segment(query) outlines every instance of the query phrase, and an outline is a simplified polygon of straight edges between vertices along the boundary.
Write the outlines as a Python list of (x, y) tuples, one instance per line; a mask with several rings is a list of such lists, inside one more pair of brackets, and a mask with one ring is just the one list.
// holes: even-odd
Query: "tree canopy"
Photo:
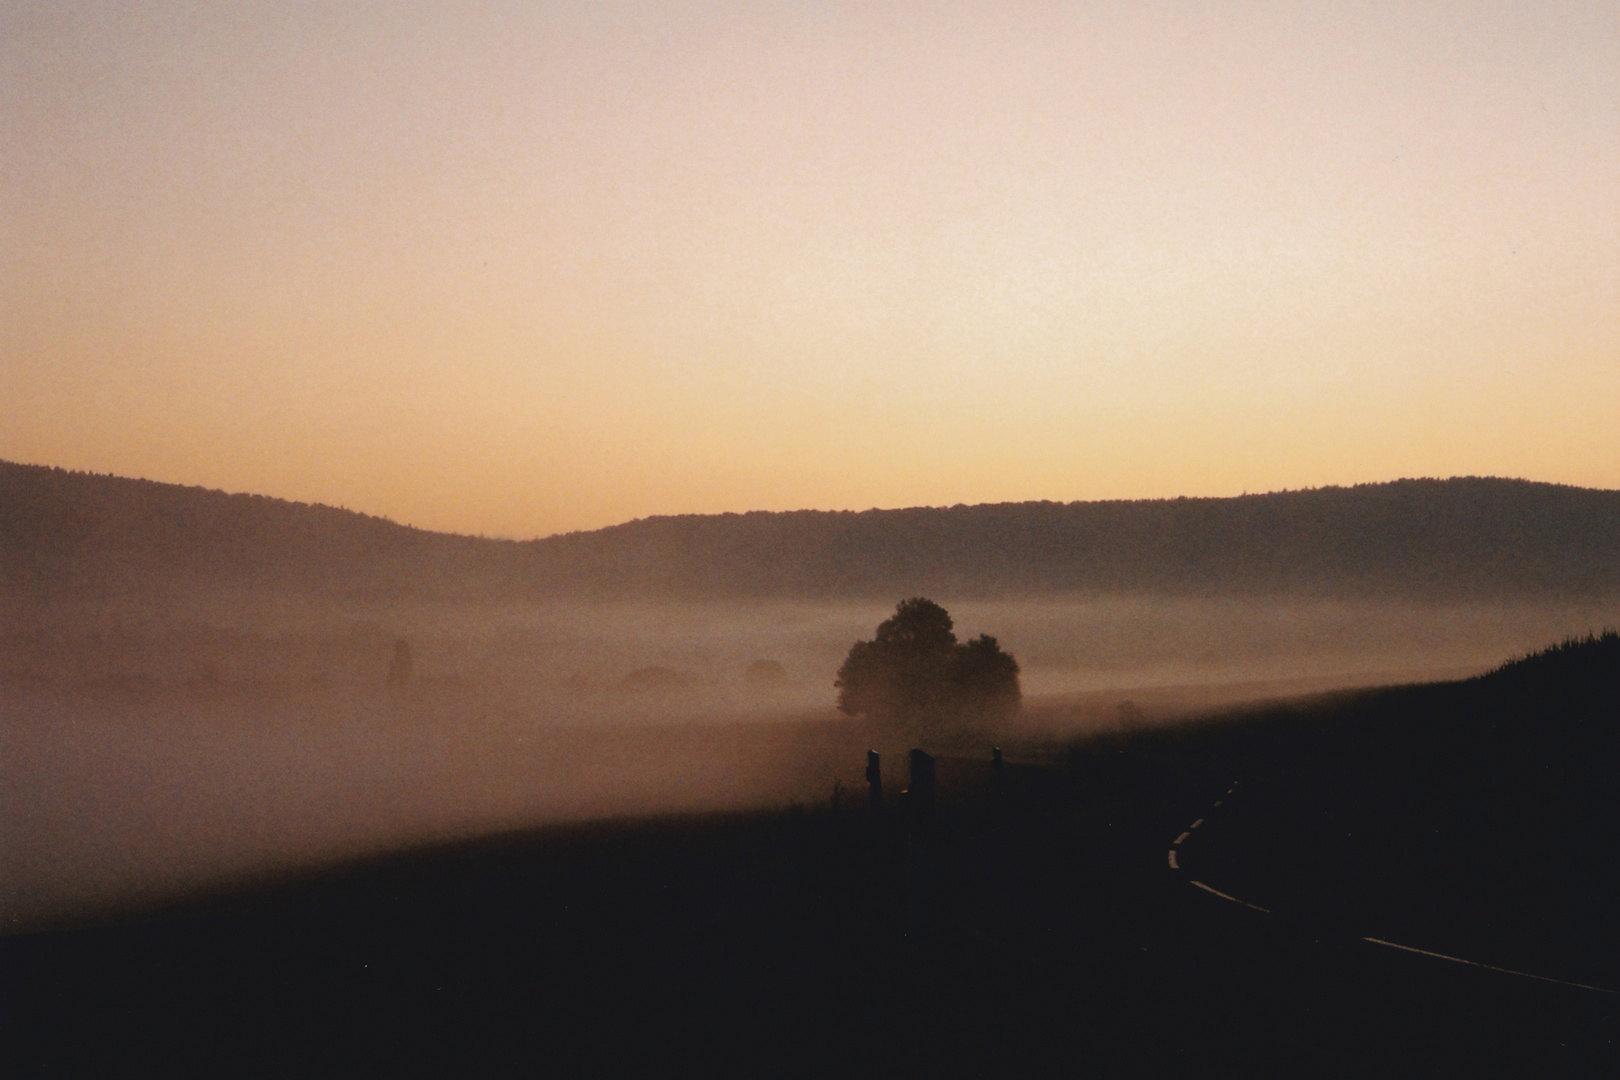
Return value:
[(894, 615), (879, 625), (873, 640), (855, 642), (837, 674), (838, 708), (848, 715), (863, 716), (885, 728), (917, 734), (950, 735), (985, 729), (1016, 714), (1021, 701), (1018, 664), (989, 634), (958, 643), (952, 618), (941, 605), (917, 596), (900, 602)]

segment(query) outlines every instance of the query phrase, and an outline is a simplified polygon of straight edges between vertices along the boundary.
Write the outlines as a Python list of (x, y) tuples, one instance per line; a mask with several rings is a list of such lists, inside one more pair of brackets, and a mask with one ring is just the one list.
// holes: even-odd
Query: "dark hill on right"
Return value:
[(1209, 766), (1224, 760), (1232, 792), (1207, 810), (1203, 829), (1175, 846), (1180, 873), (1262, 909), (1311, 939), (1387, 943), (1557, 982), (1620, 991), (1620, 931), (1612, 917), (1620, 880), (1613, 856), (1612, 825), (1620, 807), (1620, 634), (1610, 631), (1554, 646), (1472, 680), (1353, 693), (1308, 704), (1279, 705), (1268, 717), (1158, 737), (1188, 740), (1183, 752)]

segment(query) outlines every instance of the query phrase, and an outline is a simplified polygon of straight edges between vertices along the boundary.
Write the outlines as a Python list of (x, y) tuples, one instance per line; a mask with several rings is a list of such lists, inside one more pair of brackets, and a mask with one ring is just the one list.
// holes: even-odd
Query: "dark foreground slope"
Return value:
[[(951, 765), (956, 782), (933, 830), (909, 838), (899, 816), (843, 806), (767, 816), (691, 819), (523, 837), (378, 867), (246, 902), (137, 925), (0, 943), (4, 1047), (23, 1075), (99, 1071), (279, 1075), (712, 1072), (715, 1068), (863, 1075), (1615, 1075), (1620, 997), (1568, 983), (1620, 988), (1610, 918), (1616, 878), (1601, 855), (1547, 831), (1578, 828), (1589, 843), (1613, 816), (1614, 638), (1472, 683), (1388, 690), (1272, 707), (1197, 726), (1084, 745), (1048, 766), (1017, 768), (998, 797), (983, 766)], [(1424, 831), (1454, 826), (1471, 859), (1428, 866)], [(1369, 935), (1564, 981), (1539, 980), (1370, 944)], [(1471, 860), (1511, 887), (1505, 896), (1481, 890)], [(1560, 934), (1542, 933), (1548, 895), (1559, 897)], [(1195, 878), (1256, 906), (1248, 907), (1191, 885)]]
[(334, 597), (658, 598), (939, 596), (1001, 598), (1059, 593), (1245, 594), (1459, 600), (1620, 596), (1620, 493), (1498, 479), (1419, 480), (1230, 498), (992, 505), (851, 512), (756, 513), (651, 518), (609, 528), (520, 543), (433, 533), (333, 508), (0, 462), (0, 595), (36, 597), (158, 595), (181, 586), (268, 589)]
[(1611, 916), (1620, 895), (1620, 871), (1613, 862), (1613, 823), (1620, 814), (1620, 636), (1611, 633), (1565, 644), (1466, 683), (1367, 694), (1357, 707), (1311, 724), (1250, 728), (1242, 784), (1180, 849), (1186, 873), (1318, 933), (1376, 938), (1536, 975), (1620, 991), (1620, 933)]

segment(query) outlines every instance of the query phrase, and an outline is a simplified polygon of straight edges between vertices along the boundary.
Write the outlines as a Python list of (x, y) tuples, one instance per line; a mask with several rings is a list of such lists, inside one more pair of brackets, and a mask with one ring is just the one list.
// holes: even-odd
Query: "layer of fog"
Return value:
[[(229, 607), (11, 612), (0, 640), (0, 926), (17, 931), (241, 879), (403, 846), (584, 818), (821, 801), (860, 785), (865, 733), (833, 709), (833, 676), (847, 648), (892, 611), (892, 604), (353, 606), (340, 609), (240, 600)], [(1269, 693), (1468, 674), (1570, 634), (1618, 622), (1614, 608), (1595, 605), (1480, 607), (1127, 599), (955, 604), (944, 598), (962, 636), (990, 632), (1022, 662), (1032, 733), (1048, 739)], [(407, 641), (413, 662), (409, 685), (385, 686), (397, 639)], [(1084, 700), (1087, 708), (1053, 709), (1050, 702)]]

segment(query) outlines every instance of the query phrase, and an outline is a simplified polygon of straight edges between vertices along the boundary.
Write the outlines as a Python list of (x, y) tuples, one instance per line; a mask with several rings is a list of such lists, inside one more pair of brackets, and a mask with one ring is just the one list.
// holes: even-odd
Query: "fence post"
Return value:
[(880, 756), (877, 751), (868, 750), (867, 755), (866, 779), (869, 785), (869, 798), (870, 806), (874, 813), (881, 812), (884, 808), (881, 778)]

